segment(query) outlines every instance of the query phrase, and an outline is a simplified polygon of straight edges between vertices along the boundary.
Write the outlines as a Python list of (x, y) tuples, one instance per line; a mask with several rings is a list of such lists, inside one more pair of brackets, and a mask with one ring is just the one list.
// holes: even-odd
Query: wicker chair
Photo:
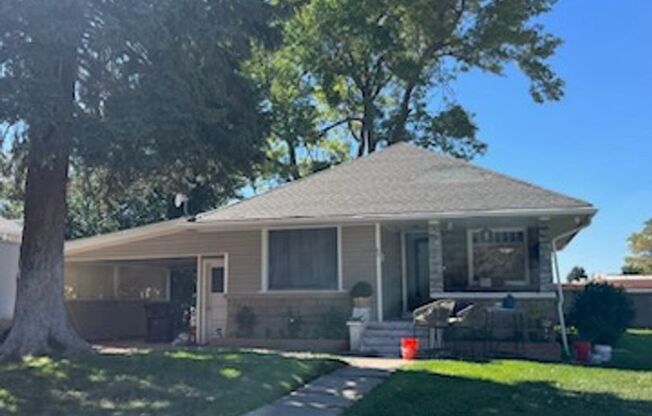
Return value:
[(413, 311), (413, 321), (415, 326), (423, 326), (429, 328), (429, 348), (443, 349), (443, 330), (449, 326), (449, 321), (451, 314), (455, 307), (455, 301), (450, 299), (443, 299), (429, 303), (418, 308)]

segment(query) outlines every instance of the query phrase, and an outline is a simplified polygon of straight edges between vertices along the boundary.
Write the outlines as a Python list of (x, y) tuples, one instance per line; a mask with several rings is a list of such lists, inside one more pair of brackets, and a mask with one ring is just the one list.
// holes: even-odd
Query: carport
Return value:
[(112, 258), (75, 261), (67, 261), (65, 268), (65, 289), (66, 303), (71, 321), (83, 337), (90, 341), (103, 340), (141, 340), (146, 338), (147, 332), (146, 306), (153, 304), (168, 305), (173, 314), (175, 332), (179, 331), (185, 314), (186, 322), (191, 309), (199, 310), (196, 295), (197, 267), (199, 259), (196, 255), (186, 257)]

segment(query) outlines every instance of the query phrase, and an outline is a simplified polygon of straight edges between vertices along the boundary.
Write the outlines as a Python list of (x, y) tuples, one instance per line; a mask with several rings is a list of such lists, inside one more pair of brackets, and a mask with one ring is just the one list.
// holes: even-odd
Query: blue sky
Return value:
[(527, 80), (516, 70), (509, 70), (503, 78), (474, 72), (462, 77), (455, 85), (457, 99), (476, 115), (480, 138), (489, 144), (488, 154), (474, 161), (479, 164), (591, 202), (599, 209), (591, 227), (583, 232), (559, 255), (563, 275), (574, 265), (582, 265), (589, 273), (619, 271), (627, 251), (626, 238), (633, 232), (641, 229), (645, 220), (652, 217), (652, 45), (652, 1), (643, 0), (586, 2), (578, 0), (567, 0), (559, 2), (543, 21), (549, 31), (564, 39), (564, 44), (552, 61), (554, 68), (567, 83), (563, 101), (536, 105), (529, 97)]

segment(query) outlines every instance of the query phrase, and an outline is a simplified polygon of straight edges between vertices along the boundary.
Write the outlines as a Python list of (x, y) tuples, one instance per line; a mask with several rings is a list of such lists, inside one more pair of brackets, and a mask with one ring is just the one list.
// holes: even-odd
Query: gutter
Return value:
[(555, 237), (552, 241), (552, 259), (554, 267), (554, 272), (556, 282), (557, 294), (557, 310), (561, 331), (562, 344), (564, 351), (567, 356), (571, 356), (568, 338), (567, 329), (563, 309), (564, 299), (563, 288), (561, 280), (557, 255), (557, 244), (559, 241), (572, 236), (590, 225), (591, 221), (590, 218), (585, 223), (576, 227)]

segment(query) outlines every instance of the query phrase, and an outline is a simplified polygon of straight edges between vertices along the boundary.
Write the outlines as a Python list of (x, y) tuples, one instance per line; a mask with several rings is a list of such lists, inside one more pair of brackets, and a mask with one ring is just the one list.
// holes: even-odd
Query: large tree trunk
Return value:
[(57, 98), (53, 104), (51, 121), (42, 128), (30, 125), (28, 162), (25, 188), (24, 227), (20, 258), (20, 271), (14, 320), (10, 334), (0, 349), (0, 359), (12, 359), (27, 355), (57, 354), (64, 355), (73, 355), (92, 351), (90, 347), (75, 331), (69, 323), (64, 302), (64, 233), (66, 213), (66, 194), (70, 149), (71, 124), (73, 119), (74, 91), (76, 61), (73, 53), (65, 57), (59, 57), (53, 68), (57, 85)]

